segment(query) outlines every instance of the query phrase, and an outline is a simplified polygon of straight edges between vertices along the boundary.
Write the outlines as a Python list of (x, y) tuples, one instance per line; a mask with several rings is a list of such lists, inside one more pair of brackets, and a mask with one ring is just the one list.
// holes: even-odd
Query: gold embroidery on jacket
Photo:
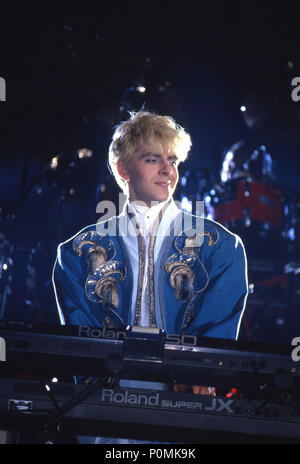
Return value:
[(141, 306), (143, 290), (144, 271), (145, 269), (145, 245), (144, 240), (140, 233), (138, 235), (138, 243), (139, 265), (138, 283), (137, 296), (136, 303), (135, 316), (134, 325), (138, 325), (140, 324), (141, 312)]
[[(186, 326), (191, 322), (194, 311), (194, 306), (192, 302), (196, 295), (205, 290), (209, 283), (209, 276), (200, 258), (200, 254), (201, 248), (198, 244), (201, 237), (208, 236), (207, 246), (211, 247), (217, 243), (219, 239), (219, 234), (217, 229), (213, 228), (213, 233), (206, 230), (198, 232), (184, 239), (184, 243), (180, 246), (179, 242), (183, 239), (182, 235), (175, 239), (175, 247), (178, 252), (170, 256), (165, 263), (165, 269), (170, 275), (170, 285), (174, 290), (176, 300), (188, 302), (188, 304), (183, 319), (184, 326)], [(194, 270), (197, 266), (199, 272), (204, 272), (204, 283), (198, 289), (195, 280), (195, 274)], [(184, 233), (187, 235), (189, 229), (187, 229)]]
[(154, 247), (157, 234), (162, 215), (162, 210), (155, 222), (152, 230), (149, 244), (148, 257), (149, 266), (148, 270), (149, 288), (149, 303), (150, 327), (157, 327), (155, 313), (155, 300), (154, 277)]
[(118, 289), (117, 281), (115, 275), (119, 275), (119, 281), (124, 282), (127, 273), (125, 265), (114, 259), (116, 252), (116, 248), (112, 241), (108, 238), (108, 245), (107, 249), (98, 243), (100, 236), (96, 231), (90, 231), (81, 234), (73, 240), (73, 249), (79, 256), (83, 256), (83, 248), (87, 246), (87, 263), (89, 267), (89, 272), (85, 284), (85, 295), (92, 301), (98, 303), (103, 303), (108, 304), (110, 310), (124, 323), (120, 315), (113, 310), (113, 308), (118, 308), (119, 304)]

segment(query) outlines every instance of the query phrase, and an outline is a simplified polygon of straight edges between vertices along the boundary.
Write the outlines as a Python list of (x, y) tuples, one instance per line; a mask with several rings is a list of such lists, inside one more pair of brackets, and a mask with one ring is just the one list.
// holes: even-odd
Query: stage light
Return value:
[(245, 112), (246, 110), (246, 108), (243, 104), (240, 108), (240, 111)]
[(250, 283), (248, 287), (249, 289), (249, 293), (254, 293), (254, 284), (252, 283)]
[(137, 85), (136, 90), (141, 93), (145, 93), (146, 89), (144, 86), (138, 86)]
[(51, 381), (53, 383), (57, 383), (58, 381), (59, 380), (55, 377), (53, 377)]
[(186, 196), (183, 196), (181, 200), (181, 205), (182, 209), (188, 212), (192, 212), (192, 205), (191, 203)]
[(186, 176), (182, 176), (181, 181), (181, 186), (185, 187), (187, 182), (187, 180)]
[(56, 156), (51, 159), (50, 168), (52, 169), (56, 169), (58, 167), (58, 163), (59, 157), (58, 155)]
[(300, 268), (297, 263), (292, 262), (287, 264), (284, 267), (284, 272), (285, 274), (292, 273), (296, 275), (300, 274)]
[(7, 270), (8, 268), (8, 266), (5, 262), (2, 267), (4, 269), (2, 270)]
[(91, 158), (93, 155), (92, 150), (90, 150), (86, 148), (82, 148), (77, 151), (78, 156), (80, 159), (87, 158)]
[(222, 170), (221, 174), (221, 178), (222, 182), (226, 182), (229, 179), (230, 175), (230, 169), (234, 167), (235, 164), (233, 160), (234, 157), (233, 153), (229, 150), (226, 154), (225, 158), (224, 158)]
[(295, 227), (294, 229), (293, 227), (289, 229), (288, 234), (287, 234), (289, 238), (291, 241), (295, 241), (296, 237), (295, 231)]

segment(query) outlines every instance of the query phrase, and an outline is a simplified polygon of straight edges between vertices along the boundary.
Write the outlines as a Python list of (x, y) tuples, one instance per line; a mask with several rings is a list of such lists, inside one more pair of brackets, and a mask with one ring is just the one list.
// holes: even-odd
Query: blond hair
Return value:
[(182, 162), (186, 159), (191, 147), (192, 142), (189, 134), (169, 116), (162, 116), (146, 111), (141, 111), (137, 112), (130, 112), (130, 118), (126, 121), (124, 121), (117, 126), (112, 139), (109, 149), (109, 156), (108, 161), (113, 174), (118, 184), (124, 192), (126, 189), (126, 183), (120, 176), (117, 169), (117, 162), (122, 161), (128, 169), (130, 166), (133, 156), (142, 144), (155, 148), (163, 149), (165, 148), (170, 149), (175, 153), (178, 158), (178, 162)]

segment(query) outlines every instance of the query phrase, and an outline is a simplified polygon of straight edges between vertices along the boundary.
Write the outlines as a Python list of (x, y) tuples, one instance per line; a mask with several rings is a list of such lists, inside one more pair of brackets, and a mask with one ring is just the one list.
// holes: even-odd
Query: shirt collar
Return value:
[(168, 199), (167, 201), (158, 203), (150, 208), (145, 205), (139, 204), (137, 203), (139, 202), (127, 202), (128, 210), (129, 211), (134, 214), (137, 218), (137, 219), (141, 218), (141, 217), (145, 219), (146, 218), (152, 220), (150, 221), (155, 220), (157, 216), (162, 209), (169, 201)]
[(159, 203), (155, 205), (150, 208), (146, 206), (136, 204), (127, 200), (125, 204), (124, 213), (126, 210), (130, 213), (134, 215), (137, 221), (140, 226), (145, 232), (151, 230), (154, 224), (154, 223), (163, 208), (163, 213), (161, 219), (160, 217), (160, 222), (164, 224), (164, 226), (168, 225), (181, 210), (176, 206), (175, 201), (172, 199)]

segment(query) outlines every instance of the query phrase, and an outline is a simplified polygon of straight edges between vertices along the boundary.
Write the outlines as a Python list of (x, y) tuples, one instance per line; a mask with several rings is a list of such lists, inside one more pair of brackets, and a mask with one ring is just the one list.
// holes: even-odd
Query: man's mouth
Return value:
[(165, 180), (167, 181), (158, 181), (154, 183), (157, 185), (159, 185), (165, 187), (169, 187), (167, 186), (171, 185), (171, 181), (169, 180)]

